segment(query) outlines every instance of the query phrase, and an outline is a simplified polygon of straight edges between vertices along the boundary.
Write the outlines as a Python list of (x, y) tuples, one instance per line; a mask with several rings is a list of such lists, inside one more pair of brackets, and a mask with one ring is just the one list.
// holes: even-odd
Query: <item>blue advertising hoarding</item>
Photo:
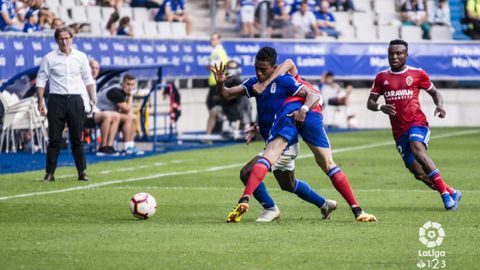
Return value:
[[(309, 77), (317, 77), (327, 70), (334, 72), (337, 77), (357, 79), (373, 79), (376, 73), (388, 67), (387, 53), (387, 43), (321, 42), (282, 40), (269, 41), (249, 40), (225, 40), (224, 46), (231, 59), (235, 59), (242, 64), (243, 75), (254, 75), (253, 65), (255, 53), (263, 46), (272, 46), (277, 49), (279, 56), (279, 61), (290, 58), (295, 61), (302, 76)], [(173, 66), (164, 70), (164, 76), (172, 78), (200, 78), (208, 76), (207, 66), (210, 53), (212, 49), (208, 40), (159, 40), (145, 39), (76, 37), (73, 42), (77, 48), (98, 61), (103, 66), (149, 64), (157, 63), (164, 64), (169, 64)], [(480, 44), (471, 42), (459, 43), (460, 42), (438, 43), (426, 42), (410, 44), (408, 64), (425, 70), (434, 79), (457, 80), (480, 80)], [(22, 71), (39, 64), (43, 56), (57, 46), (51, 36), (18, 36), (8, 35), (0, 37), (0, 80), (5, 80)]]

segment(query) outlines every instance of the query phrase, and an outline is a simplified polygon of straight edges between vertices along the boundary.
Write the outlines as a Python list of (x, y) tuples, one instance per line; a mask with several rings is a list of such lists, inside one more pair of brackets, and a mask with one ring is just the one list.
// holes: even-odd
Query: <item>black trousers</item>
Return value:
[(62, 95), (50, 94), (49, 97), (47, 107), (48, 111), (47, 116), (49, 127), (49, 141), (47, 150), (46, 169), (46, 173), (54, 173), (57, 166), (57, 162), (60, 151), (62, 139), (62, 134), (66, 123), (68, 127), (72, 151), (78, 173), (85, 171), (86, 167), (86, 162), (82, 137), (82, 131), (83, 129), (85, 116), (84, 105), (81, 95)]

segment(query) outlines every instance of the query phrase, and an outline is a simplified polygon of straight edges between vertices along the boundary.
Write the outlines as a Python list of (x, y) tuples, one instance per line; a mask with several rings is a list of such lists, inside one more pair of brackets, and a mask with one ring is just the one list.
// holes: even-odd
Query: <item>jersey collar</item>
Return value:
[(390, 73), (395, 74), (402, 74), (406, 72), (410, 69), (410, 66), (406, 65), (406, 68), (404, 70), (397, 72), (392, 71), (390, 67), (389, 71)]

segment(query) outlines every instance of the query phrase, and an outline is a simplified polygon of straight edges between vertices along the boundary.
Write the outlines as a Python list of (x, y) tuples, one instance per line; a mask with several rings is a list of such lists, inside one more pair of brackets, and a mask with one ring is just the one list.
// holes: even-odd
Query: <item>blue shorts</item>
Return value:
[(316, 147), (326, 148), (330, 148), (330, 143), (323, 126), (323, 117), (321, 113), (309, 111), (302, 126), (298, 128), (296, 127), (292, 116), (283, 115), (277, 116), (271, 129), (270, 134), (267, 140), (267, 143), (280, 136), (284, 138), (288, 141), (288, 146), (292, 145), (298, 142), (298, 135), (300, 134), (305, 142)]
[(407, 168), (411, 166), (415, 160), (415, 158), (410, 148), (410, 141), (417, 141), (422, 142), (428, 149), (428, 144), (430, 137), (430, 131), (428, 127), (424, 126), (412, 126), (408, 131), (404, 133), (396, 143), (397, 149), (401, 155), (404, 162)]

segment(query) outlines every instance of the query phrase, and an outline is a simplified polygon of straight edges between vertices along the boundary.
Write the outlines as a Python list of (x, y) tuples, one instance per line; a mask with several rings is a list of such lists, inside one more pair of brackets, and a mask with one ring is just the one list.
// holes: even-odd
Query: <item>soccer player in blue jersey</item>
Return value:
[[(270, 129), (275, 119), (275, 114), (284, 102), (289, 96), (296, 95), (301, 96), (305, 98), (305, 103), (313, 107), (315, 106), (320, 98), (318, 94), (309, 90), (299, 83), (290, 74), (285, 74), (277, 79), (270, 86), (268, 91), (261, 95), (256, 95), (258, 117), (258, 121), (260, 132), (264, 138), (268, 138)], [(236, 97), (242, 95), (246, 95), (251, 98), (254, 94), (252, 88), (254, 84), (267, 78), (275, 69), (275, 64), (277, 57), (275, 49), (268, 47), (264, 47), (257, 53), (255, 62), (256, 76), (249, 79), (241, 85), (230, 88), (223, 86), (226, 79), (224, 66), (216, 67), (212, 70), (215, 76), (217, 83), (217, 89), (222, 96), (227, 99)], [(322, 209), (322, 215), (327, 219), (336, 206), (336, 202), (327, 200), (327, 207), (321, 208), (325, 205), (326, 200), (312, 189), (307, 183), (293, 178), (293, 168), (288, 169), (288, 158), (280, 161), (277, 167), (287, 169), (283, 172), (277, 169), (275, 175), (281, 187), (296, 194), (301, 198), (317, 206)], [(276, 163), (281, 155), (287, 147), (287, 144), (278, 150), (278, 158), (272, 163), (268, 162), (264, 157), (256, 157), (249, 162), (242, 170), (241, 177), (243, 181), (248, 175), (247, 184), (251, 182), (252, 173), (256, 172), (256, 167), (260, 164), (268, 163), (269, 171), (272, 164)], [(262, 204), (265, 208), (268, 203), (271, 208), (275, 206), (272, 200), (266, 191), (266, 187), (263, 183), (259, 182), (254, 188), (250, 187), (248, 197), (255, 196)], [(226, 222), (240, 222), (240, 215), (229, 215)], [(301, 114), (295, 118), (299, 121), (303, 121)], [(248, 204), (243, 204), (245, 207), (243, 213), (248, 209)], [(288, 183), (292, 179), (293, 185)], [(265, 153), (272, 150), (266, 149)]]
[[(289, 97), (283, 105), (281, 109), (277, 114), (277, 118), (270, 132), (272, 138), (280, 136), (287, 140), (289, 145), (297, 142), (298, 133), (301, 133), (303, 139), (309, 147), (314, 155), (318, 165), (329, 177), (334, 186), (344, 198), (351, 208), (356, 220), (361, 222), (376, 221), (376, 217), (372, 215), (365, 213), (358, 204), (351, 188), (347, 177), (334, 162), (333, 159), (328, 138), (323, 127), (323, 117), (321, 113), (321, 106), (314, 107), (311, 111), (304, 107), (303, 100), (298, 97)], [(300, 78), (294, 62), (288, 58), (284, 63), (280, 64), (270, 77), (253, 87), (256, 94), (261, 94), (274, 79), (288, 71), (300, 82), (306, 85), (310, 85), (308, 82)], [(294, 112), (300, 108), (307, 111), (304, 123), (300, 123), (299, 127), (295, 128), (296, 124), (289, 115), (296, 113)]]

